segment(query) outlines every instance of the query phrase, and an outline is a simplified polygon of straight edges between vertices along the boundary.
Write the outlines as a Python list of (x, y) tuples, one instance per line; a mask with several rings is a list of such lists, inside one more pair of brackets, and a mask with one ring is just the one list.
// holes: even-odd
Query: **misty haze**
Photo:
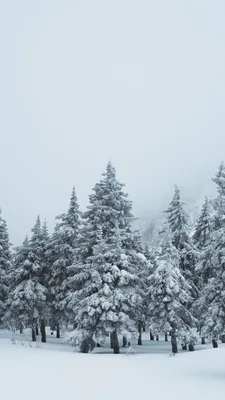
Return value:
[(0, 132), (1, 142), (0, 175), (0, 374), (4, 399), (41, 399), (44, 393), (57, 399), (96, 400), (131, 400), (151, 394), (157, 399), (207, 400), (224, 398), (225, 354), (225, 137), (225, 0), (0, 0), (0, 47), (1, 51), (0, 76)]
[(104, 170), (109, 159), (116, 168), (119, 179), (126, 184), (126, 189), (133, 203), (135, 216), (150, 218), (165, 206), (164, 197), (168, 201), (176, 184), (185, 190), (185, 197), (193, 201), (202, 198), (220, 162), (224, 159), (225, 131), (224, 107), (225, 79), (225, 52), (224, 1), (194, 1), (114, 1), (40, 0), (36, 2), (23, 0), (2, 3), (0, 18), (1, 34), (0, 38), (1, 54), (1, 116), (0, 120), (1, 140), (1, 205), (10, 230), (10, 240), (19, 245), (35, 221), (37, 213), (46, 218), (52, 230), (55, 216), (66, 210), (72, 188), (75, 184), (80, 205), (83, 210), (88, 203), (88, 196)]

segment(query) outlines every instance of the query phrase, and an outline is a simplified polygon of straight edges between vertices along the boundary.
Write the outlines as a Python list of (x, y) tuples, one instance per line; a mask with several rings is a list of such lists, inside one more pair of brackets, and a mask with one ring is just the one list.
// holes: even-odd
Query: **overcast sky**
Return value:
[(67, 209), (72, 185), (76, 186), (78, 199), (82, 208), (86, 207), (91, 189), (99, 179), (110, 157), (117, 170), (118, 178), (125, 183), (137, 216), (150, 215), (160, 209), (166, 196), (172, 191), (175, 182), (192, 196), (199, 196), (207, 185), (221, 160), (225, 159), (225, 0), (104, 0), (0, 0), (0, 170), (0, 203), (9, 228), (12, 243), (19, 243), (34, 224), (37, 213), (47, 219), (52, 228), (55, 215)]

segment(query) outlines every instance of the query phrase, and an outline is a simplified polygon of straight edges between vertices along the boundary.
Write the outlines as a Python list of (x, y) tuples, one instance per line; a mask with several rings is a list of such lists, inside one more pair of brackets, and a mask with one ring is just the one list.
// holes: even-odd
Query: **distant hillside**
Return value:
[[(163, 210), (156, 215), (151, 217), (143, 217), (134, 222), (134, 229), (139, 229), (143, 239), (144, 243), (155, 246), (159, 243), (159, 236), (158, 234), (162, 228), (165, 217)], [(202, 191), (201, 196), (196, 200), (187, 196), (185, 196), (185, 192), (189, 190), (181, 188), (181, 194), (183, 194), (183, 201), (185, 205), (186, 211), (188, 212), (190, 219), (190, 227), (193, 227), (199, 214), (201, 210), (202, 205), (206, 196), (211, 200), (215, 195), (215, 189), (214, 185), (210, 182)], [(150, 211), (148, 215), (151, 215)]]

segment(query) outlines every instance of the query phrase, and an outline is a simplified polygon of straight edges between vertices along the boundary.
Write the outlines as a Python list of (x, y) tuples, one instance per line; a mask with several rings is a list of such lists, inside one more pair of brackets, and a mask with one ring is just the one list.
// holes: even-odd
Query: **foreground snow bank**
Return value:
[(140, 398), (155, 398), (159, 400), (178, 400), (201, 400), (224, 399), (225, 387), (225, 349), (205, 350), (194, 353), (179, 354), (174, 357), (160, 354), (148, 355), (136, 355), (132, 356), (122, 355), (78, 354), (54, 351), (48, 351), (43, 348), (33, 348), (18, 346), (13, 346), (2, 340), (0, 344), (0, 363), (1, 393), (3, 399), (12, 400), (16, 399), (20, 400), (40, 400), (40, 398), (54, 398), (54, 400), (68, 399), (85, 400), (122, 400), (126, 399), (133, 400)]

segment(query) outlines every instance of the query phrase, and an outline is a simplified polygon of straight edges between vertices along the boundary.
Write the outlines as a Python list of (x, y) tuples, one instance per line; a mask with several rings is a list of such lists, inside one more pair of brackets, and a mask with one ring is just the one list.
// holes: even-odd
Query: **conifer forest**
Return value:
[(54, 232), (49, 234), (47, 223), (38, 216), (29, 236), (17, 247), (11, 245), (3, 209), (0, 215), (0, 308), (1, 328), (22, 332), (29, 327), (31, 340), (35, 343), (38, 333), (42, 341), (46, 343), (46, 325), (56, 332), (59, 339), (62, 327), (71, 331), (74, 343), (78, 344), (81, 352), (86, 353), (96, 345), (110, 339), (112, 351), (117, 354), (131, 335), (141, 347), (143, 332), (148, 332), (152, 339), (163, 334), (166, 341), (171, 341), (172, 354), (179, 352), (179, 343), (183, 349), (193, 351), (199, 337), (204, 345), (206, 339), (212, 341), (214, 347), (218, 347), (218, 341), (225, 343), (225, 305), (224, 301), (225, 285), (225, 165), (221, 164), (213, 179), (218, 194), (212, 200), (206, 198), (194, 226), (190, 224), (189, 217), (179, 188), (175, 186), (174, 195), (164, 213), (163, 227), (159, 233), (159, 245), (153, 246), (143, 241), (140, 232), (133, 229), (134, 216), (132, 212), (132, 203), (129, 199), (124, 186), (117, 178), (114, 166), (109, 162), (100, 180), (95, 185), (89, 197), (89, 204), (86, 210), (80, 210), (75, 188), (73, 188), (67, 212), (56, 216)]

